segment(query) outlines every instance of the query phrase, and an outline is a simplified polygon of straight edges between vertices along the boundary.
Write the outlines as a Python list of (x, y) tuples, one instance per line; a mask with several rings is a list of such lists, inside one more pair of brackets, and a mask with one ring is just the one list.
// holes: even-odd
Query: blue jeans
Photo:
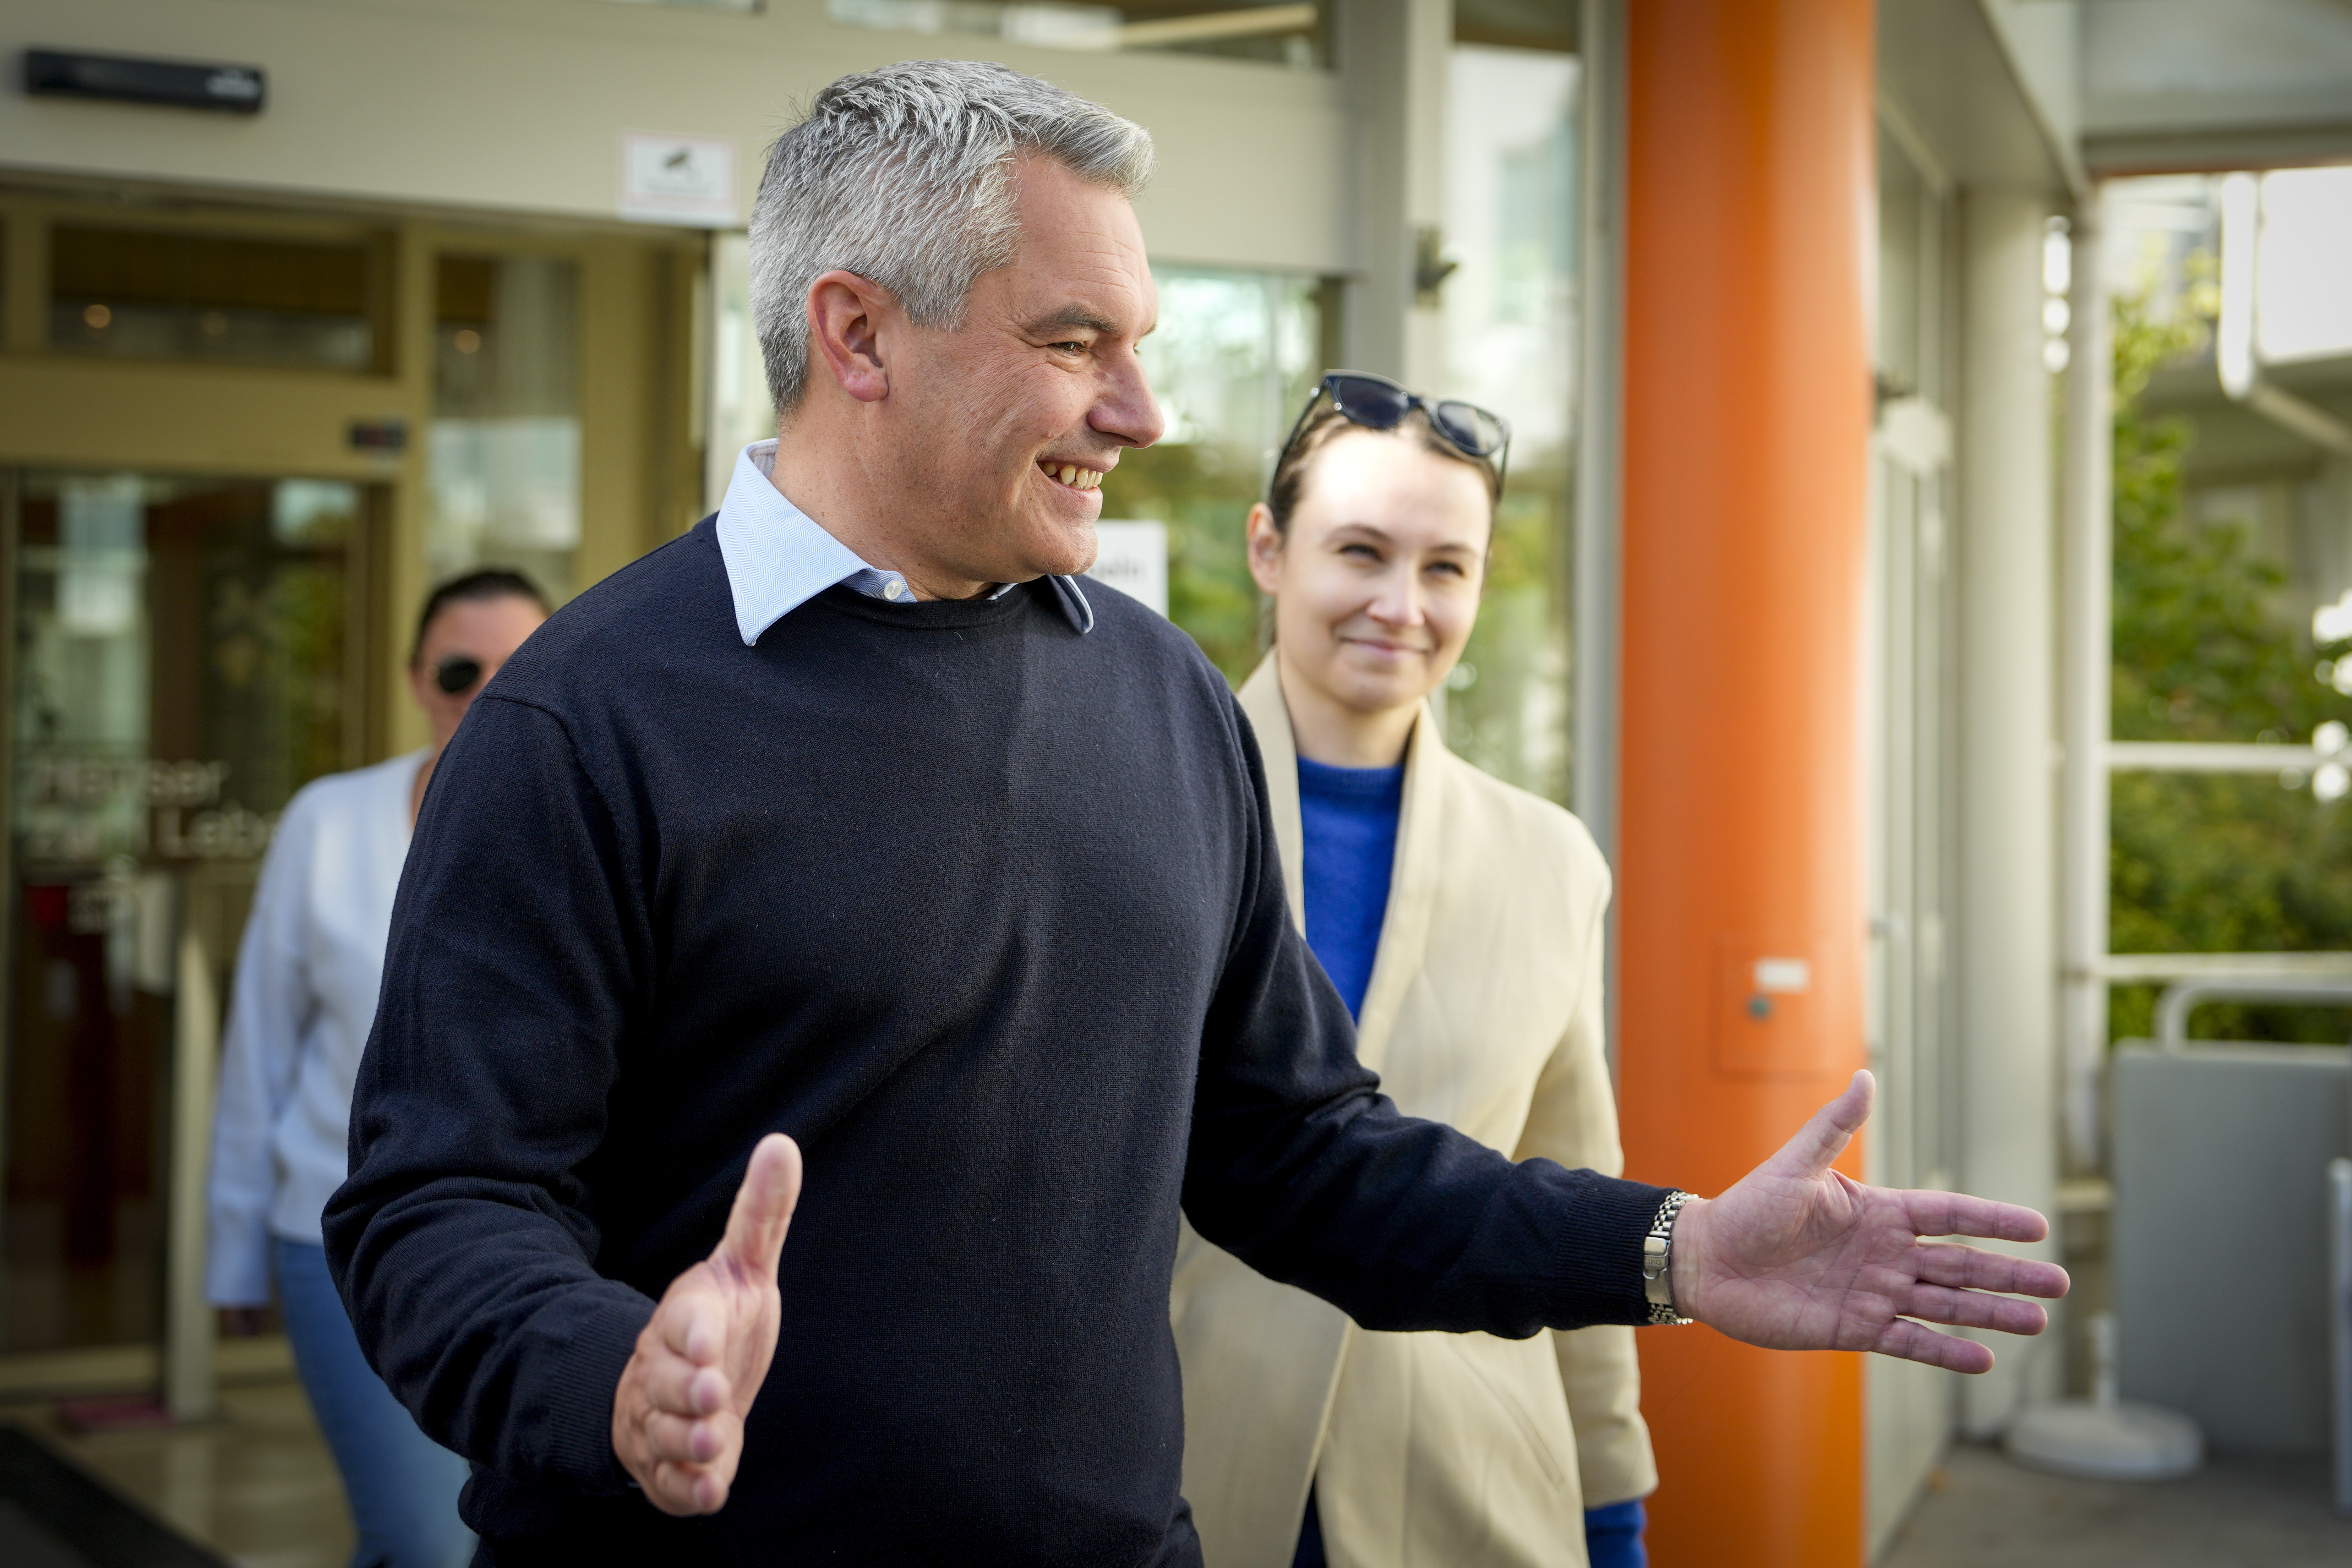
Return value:
[(470, 1474), (467, 1461), (427, 1438), (364, 1360), (341, 1299), (329, 1274), (322, 1247), (278, 1237), (274, 1243), (281, 1310), (300, 1378), (341, 1476), (359, 1539), (352, 1568), (460, 1568), (471, 1560), (475, 1539), (457, 1516), (457, 1495)]

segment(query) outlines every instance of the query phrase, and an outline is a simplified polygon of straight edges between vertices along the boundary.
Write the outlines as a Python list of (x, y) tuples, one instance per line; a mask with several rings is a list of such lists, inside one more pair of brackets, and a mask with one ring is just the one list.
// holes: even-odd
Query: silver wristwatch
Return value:
[(1670, 1192), (1662, 1203), (1643, 1240), (1643, 1276), (1650, 1325), (1684, 1325), (1693, 1321), (1676, 1313), (1672, 1296), (1671, 1268), (1673, 1233), (1678, 1213), (1692, 1194), (1679, 1190)]

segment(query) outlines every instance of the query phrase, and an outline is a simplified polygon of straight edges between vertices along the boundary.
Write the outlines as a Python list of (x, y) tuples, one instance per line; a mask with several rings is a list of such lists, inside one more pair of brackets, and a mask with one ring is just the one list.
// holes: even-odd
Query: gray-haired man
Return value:
[(410, 858), (352, 1123), (352, 1173), (326, 1215), (326, 1240), (363, 1345), (429, 1433), (476, 1460), (464, 1510), (494, 1563), (591, 1559), (1098, 1565), (1198, 1563), (1179, 1483), (1181, 1401), (1165, 1306), (1180, 1205), (1205, 1237), (1377, 1328), (1492, 1331), (1696, 1317), (1755, 1343), (1870, 1349), (1979, 1371), (1990, 1353), (1910, 1319), (2038, 1331), (2042, 1309), (1979, 1291), (2063, 1292), (2058, 1269), (1918, 1240), (1922, 1233), (2036, 1237), (2039, 1215), (1965, 1198), (1863, 1189), (1826, 1170), (1869, 1105), (1863, 1076), (1771, 1163), (1712, 1203), (1496, 1153), (1435, 1125), (1400, 1119), (1355, 1061), (1349, 1016), (1288, 921), (1255, 750), (1225, 685), (1182, 636), (1122, 595), (1069, 580), (1091, 562), (1099, 479), (1160, 430), (1136, 355), (1156, 302), (1129, 198), (1149, 171), (1149, 139), (1108, 112), (999, 67), (929, 62), (837, 81), (772, 154), (753, 227), (759, 309), (782, 438), (746, 451), (719, 516), (574, 601), (510, 661), (440, 763)]

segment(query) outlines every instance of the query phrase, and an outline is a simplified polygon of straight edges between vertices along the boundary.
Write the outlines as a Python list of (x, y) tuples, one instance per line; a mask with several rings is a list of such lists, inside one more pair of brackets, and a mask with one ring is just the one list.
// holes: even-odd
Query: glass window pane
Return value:
[(1318, 373), (1320, 319), (1315, 281), (1288, 275), (1197, 268), (1154, 268), (1161, 307), (1158, 328), (1141, 348), (1147, 372), (1166, 419), (1166, 434), (1155, 447), (1126, 451), (1105, 486), (1105, 519), (1162, 521), (1169, 539), (1168, 611), (1235, 684), (1247, 677), (1262, 652), (1260, 597), (1247, 570), (1244, 542), (1247, 510), (1262, 495), (1276, 449)]
[(61, 224), (50, 231), (49, 345), (62, 353), (146, 359), (213, 361), (350, 371), (375, 369), (377, 255), (371, 246)]
[[(2352, 951), (2352, 800), (2320, 801), (2303, 773), (2290, 769), (2275, 775), (2117, 773), (2111, 787), (2111, 950), (2119, 952)], [(2190, 1029), (2198, 1037), (2342, 1042), (2352, 1037), (2352, 1015), (2345, 1011), (2216, 1005), (2198, 1009)], [(2112, 1038), (2151, 1035), (2156, 986), (2116, 986), (2109, 1015)]]
[(767, 385), (763, 361), (750, 304), (750, 253), (747, 235), (719, 234), (712, 236), (711, 279), (712, 334), (706, 449), (705, 510), (715, 511), (723, 499), (742, 447), (777, 437), (777, 420)]
[(1452, 50), (1448, 103), (1445, 238), (1461, 265), (1444, 284), (1443, 302), (1449, 352), (1444, 392), (1491, 408), (1513, 429), (1507, 479), (1478, 624), (1444, 697), (1447, 742), (1467, 758), (1499, 777), (1559, 801), (1569, 796), (1569, 547), (1577, 405), (1576, 385), (1580, 62), (1572, 55), (1463, 45)]
[(1923, 208), (1928, 196), (1918, 173), (1899, 143), (1882, 130), (1878, 137), (1878, 290), (1875, 328), (1875, 369), (1888, 395), (1935, 395), (1924, 384), (1921, 357), (1924, 296)]
[(2110, 198), (2103, 264), (2114, 296), (2116, 365), (2113, 734), (2131, 741), (2307, 742), (2321, 723), (2352, 720), (2352, 677), (2338, 679), (2352, 637), (2317, 612), (2352, 594), (2352, 487), (2319, 448), (2222, 394), (2213, 369), (2210, 325), (2215, 300), (2216, 208), (2211, 184), (2201, 177), (2116, 181)]
[(2115, 301), (2115, 736), (2122, 741), (2309, 741), (2319, 723), (2352, 719), (2352, 679), (2337, 679), (2352, 640), (2318, 612), (2352, 591), (2352, 490), (2307, 443), (2224, 395), (2212, 372), (2213, 198), (2204, 178), (2116, 182), (2104, 260)]
[(6, 1116), (5, 1352), (151, 1341), (160, 1332), (164, 1094), (182, 933), (193, 931), (216, 967), (229, 962), (273, 822), (296, 787), (349, 763), (346, 613), (362, 491), (350, 484), (33, 472), (22, 483), (15, 598), (12, 987)]
[[(2300, 433), (2225, 396), (2215, 374), (2211, 330), (2218, 301), (2218, 181), (2189, 175), (2113, 181), (2105, 190), (2100, 265), (2112, 297), (2115, 338), (2113, 734), (2124, 742), (2292, 743), (2276, 770), (2231, 775), (2122, 772), (2111, 783), (2111, 948), (2117, 952), (2352, 951), (2352, 819), (2346, 768), (2300, 748), (2334, 749), (2352, 719), (2352, 489), (2342, 463)], [(2352, 1030), (2342, 1011), (2218, 1005), (2198, 1009), (2190, 1026), (2199, 1037), (2344, 1041)], [(2271, 291), (2276, 255), (2256, 255), (2263, 331), (2321, 331), (2335, 304)], [(2281, 387), (2337, 408), (2352, 356), (2342, 353), (2273, 372)], [(2148, 1034), (2158, 985), (2115, 987), (2109, 1033), (2118, 1038)], [(2306, 214), (2308, 233), (2352, 225), (2352, 185), (2341, 185), (2332, 212), (2324, 204)]]
[(1455, 43), (1549, 50), (1570, 54), (1577, 48), (1578, 7), (1554, 0), (1457, 0), (1454, 7), (1454, 37)]
[(1119, 5), (1054, 3), (1001, 4), (992, 0), (827, 0), (828, 16), (837, 24), (921, 34), (959, 33), (1000, 37), (1025, 45), (1093, 52), (1165, 51), (1255, 60), (1306, 70), (1325, 63), (1322, 7), (1313, 0), (1132, 0)]
[(576, 263), (560, 257), (444, 257), (438, 263), (435, 344), (435, 416), (430, 435), (427, 547), (430, 573), (436, 582), (483, 565), (520, 569), (560, 604), (576, 592), (575, 557), (580, 537), (580, 421), (578, 412), (578, 283)]

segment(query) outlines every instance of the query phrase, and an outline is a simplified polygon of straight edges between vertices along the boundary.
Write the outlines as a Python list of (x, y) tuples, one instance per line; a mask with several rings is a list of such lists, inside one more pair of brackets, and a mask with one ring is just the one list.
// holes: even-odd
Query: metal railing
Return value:
[(2161, 993), (2156, 1011), (2156, 1039), (2164, 1049), (2176, 1051), (2187, 1045), (2187, 1024), (2191, 1012), (2201, 1004), (2223, 1000), (2261, 1004), (2352, 1007), (2352, 977), (2289, 979), (2258, 975), (2217, 975), (2178, 981)]

